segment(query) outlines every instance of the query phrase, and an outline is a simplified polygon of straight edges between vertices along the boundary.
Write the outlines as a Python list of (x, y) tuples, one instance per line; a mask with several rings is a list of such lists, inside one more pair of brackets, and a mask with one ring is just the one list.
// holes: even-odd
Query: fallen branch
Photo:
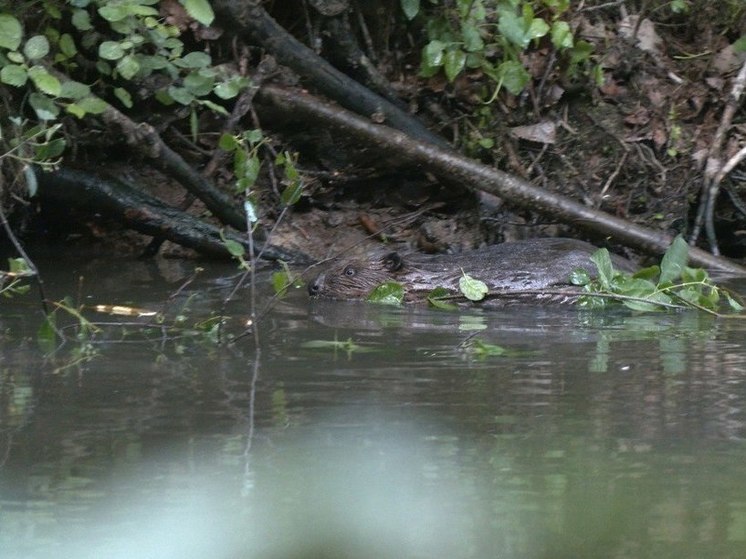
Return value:
[[(44, 202), (58, 204), (68, 207), (79, 207), (88, 211), (92, 209), (108, 218), (122, 221), (132, 229), (144, 234), (166, 239), (204, 255), (224, 257), (230, 256), (221, 238), (221, 229), (170, 206), (147, 194), (118, 181), (104, 178), (86, 172), (64, 168), (54, 172), (38, 172), (40, 199)], [(303, 255), (295, 254), (280, 248), (267, 244), (259, 246), (265, 259), (270, 260), (301, 261), (307, 260)], [(223, 231), (223, 236), (247, 246), (246, 239), (231, 232)]]
[[(648, 253), (659, 255), (665, 253), (673, 240), (671, 236), (585, 206), (567, 197), (537, 187), (524, 180), (474, 161), (450, 150), (418, 142), (400, 132), (385, 126), (374, 124), (341, 108), (299, 91), (266, 85), (259, 90), (257, 101), (280, 111), (287, 118), (292, 118), (304, 123), (314, 122), (318, 126), (332, 129), (346, 137), (376, 148), (381, 154), (393, 158), (406, 157), (411, 164), (419, 166), (445, 180), (459, 183), (472, 190), (481, 190), (499, 196), (512, 205), (529, 209), (571, 224), (576, 227), (611, 237), (617, 241)], [(692, 246), (689, 251), (690, 260), (694, 265), (746, 275), (745, 267)]]
[(276, 58), (278, 62), (292, 69), (305, 79), (305, 83), (317, 89), (329, 98), (335, 100), (350, 110), (370, 118), (380, 118), (390, 126), (406, 133), (411, 137), (440, 146), (444, 149), (450, 148), (447, 141), (430, 130), (420, 121), (388, 100), (373, 92), (334, 67), (282, 28), (261, 6), (259, 0), (245, 0), (241, 2), (233, 0), (214, 0), (212, 3), (221, 24), (241, 35), (245, 35), (249, 42), (263, 47)]

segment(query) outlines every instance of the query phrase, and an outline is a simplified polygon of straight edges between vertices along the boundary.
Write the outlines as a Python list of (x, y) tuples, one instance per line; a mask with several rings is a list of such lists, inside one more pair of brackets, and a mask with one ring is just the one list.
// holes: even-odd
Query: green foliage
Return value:
[(271, 277), (271, 281), (275, 294), (280, 297), (284, 296), (291, 287), (297, 288), (302, 286), (303, 282), (300, 276), (291, 271), (285, 262), (281, 262), (282, 270), (273, 273)]
[(456, 310), (457, 306), (451, 303), (447, 302), (452, 296), (451, 292), (442, 287), (435, 287), (427, 296), (427, 300), (430, 305), (441, 310)]
[[(0, 84), (26, 90), (26, 99), (40, 124), (52, 128), (65, 112), (78, 118), (102, 113), (108, 106), (106, 100), (127, 108), (134, 106), (131, 93), (143, 80), (156, 76), (162, 85), (154, 94), (154, 98), (165, 104), (177, 103), (192, 108), (193, 135), (197, 133), (197, 107), (226, 114), (226, 110), (208, 97), (213, 95), (224, 100), (232, 99), (249, 85), (249, 80), (226, 68), (213, 66), (211, 56), (202, 50), (189, 51), (180, 36), (180, 29), (161, 16), (158, 0), (63, 0), (40, 3), (47, 16), (30, 19), (23, 3), (17, 3), (0, 12)], [(210, 25), (215, 17), (208, 0), (179, 0), (187, 14), (202, 25)], [(87, 85), (73, 80), (79, 66), (79, 55), (85, 56), (98, 71), (98, 80), (86, 75)], [(27, 123), (28, 128), (36, 127), (36, 123)], [(37, 157), (33, 162), (45, 163)]]
[(693, 308), (715, 314), (719, 312), (724, 301), (732, 311), (739, 312), (743, 311), (743, 307), (727, 290), (720, 288), (713, 283), (705, 270), (687, 267), (688, 255), (688, 246), (682, 237), (678, 236), (666, 252), (660, 264), (643, 269), (632, 275), (615, 271), (609, 252), (605, 249), (598, 250), (591, 258), (597, 268), (598, 277), (593, 280), (583, 271), (576, 272), (571, 279), (574, 284), (583, 286), (587, 295), (580, 300), (580, 305), (589, 308), (601, 308), (615, 302), (620, 302), (628, 308), (638, 311), (652, 311), (673, 308)]
[(35, 275), (24, 258), (8, 258), (8, 272), (0, 271), (0, 294), (7, 298), (11, 298), (17, 295), (22, 295), (28, 292), (30, 286), (23, 283), (23, 279)]
[(403, 285), (397, 282), (390, 281), (377, 286), (370, 294), (367, 299), (367, 301), (376, 303), (392, 305), (399, 305), (403, 302), (405, 293)]
[(520, 94), (531, 79), (522, 58), (528, 50), (540, 44), (551, 44), (565, 61), (567, 75), (573, 77), (590, 56), (593, 47), (585, 41), (576, 41), (569, 23), (562, 18), (567, 17), (570, 6), (569, 0), (458, 0), (454, 3), (430, 1), (438, 6), (429, 13), (422, 9), (419, 0), (400, 0), (406, 18), (411, 19), (419, 15), (425, 20), (428, 42), (422, 49), (420, 73), (423, 77), (431, 77), (442, 71), (450, 82), (467, 69), (479, 69), (496, 83), (496, 92), (503, 88), (514, 95)]

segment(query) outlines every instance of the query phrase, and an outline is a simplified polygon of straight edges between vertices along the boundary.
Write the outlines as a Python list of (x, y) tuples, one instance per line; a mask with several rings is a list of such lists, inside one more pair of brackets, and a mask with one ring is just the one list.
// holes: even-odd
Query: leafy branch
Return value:
[(586, 308), (602, 308), (616, 301), (635, 311), (652, 311), (670, 308), (692, 308), (718, 316), (724, 301), (733, 312), (740, 312), (744, 310), (743, 305), (726, 289), (715, 285), (705, 269), (687, 267), (688, 255), (688, 245), (680, 235), (673, 242), (663, 257), (660, 264), (647, 267), (633, 274), (623, 273), (615, 270), (608, 250), (601, 249), (592, 255), (591, 259), (597, 267), (598, 276), (592, 280), (587, 271), (580, 269), (575, 271), (571, 279), (574, 285), (582, 286), (585, 294), (579, 301), (580, 305)]

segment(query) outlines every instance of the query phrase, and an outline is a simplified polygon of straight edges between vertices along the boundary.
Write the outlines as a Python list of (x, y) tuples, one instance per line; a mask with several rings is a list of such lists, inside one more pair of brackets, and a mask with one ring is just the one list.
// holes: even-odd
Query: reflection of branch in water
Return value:
[[(248, 416), (248, 431), (246, 437), (246, 443), (244, 451), (244, 481), (242, 489), (242, 494), (248, 494), (253, 488), (253, 478), (251, 466), (251, 451), (254, 434), (255, 424), (254, 418), (255, 416), (255, 403), (256, 387), (259, 374), (260, 356), (260, 349), (258, 345), (255, 348), (255, 357), (251, 368), (252, 373), (249, 397)], [(258, 330), (255, 326), (254, 331)]]

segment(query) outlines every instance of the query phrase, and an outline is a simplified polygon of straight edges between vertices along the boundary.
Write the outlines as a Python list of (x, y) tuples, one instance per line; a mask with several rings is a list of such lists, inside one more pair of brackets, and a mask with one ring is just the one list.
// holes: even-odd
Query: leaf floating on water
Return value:
[(462, 276), (459, 280), (459, 289), (466, 298), (472, 301), (479, 301), (483, 299), (488, 292), (488, 288), (486, 284), (480, 280), (474, 278), (464, 272)]

